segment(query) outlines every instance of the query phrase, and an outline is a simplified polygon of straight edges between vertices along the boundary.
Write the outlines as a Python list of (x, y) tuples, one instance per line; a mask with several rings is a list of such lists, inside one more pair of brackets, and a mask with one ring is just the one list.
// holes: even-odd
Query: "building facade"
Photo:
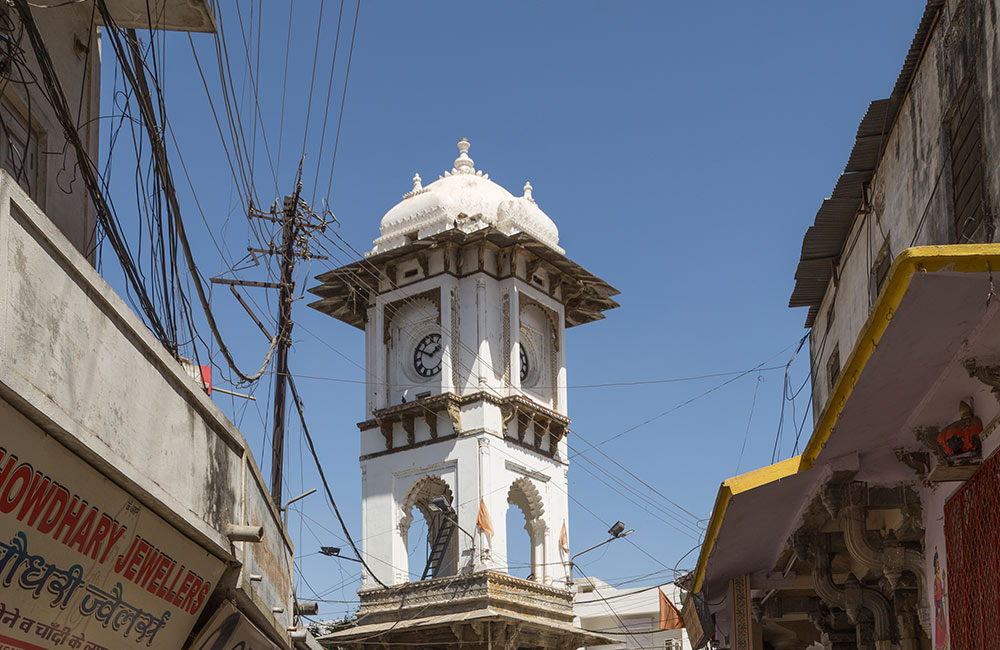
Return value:
[(574, 608), (580, 627), (614, 637), (616, 643), (608, 645), (588, 646), (587, 650), (690, 650), (691, 646), (683, 627), (679, 609), (682, 591), (673, 583), (656, 586), (616, 588), (594, 576), (578, 579), (574, 584), (575, 597)]
[[(95, 208), (78, 175), (82, 166), (97, 164), (101, 32), (94, 2), (61, 3), (45, 9), (19, 0), (0, 6), (0, 27), (4, 41), (0, 108), (0, 426), (0, 644), (5, 648), (78, 648), (89, 650), (134, 647), (173, 649), (246, 645), (276, 649), (318, 647), (297, 620), (292, 545), (245, 439), (188, 372), (95, 270)], [(212, 31), (215, 23), (208, 4), (200, 1), (136, 2), (121, 0), (106, 3), (119, 27)], [(73, 125), (63, 121), (48, 83), (75, 109)]]
[(1000, 34), (997, 27), (1000, 7), (994, 0), (930, 0), (890, 98), (872, 102), (862, 120), (846, 167), (804, 238), (790, 306), (808, 308), (815, 428), (801, 456), (728, 480), (721, 486), (697, 568), (686, 584), (692, 590), (684, 613), (704, 634), (692, 642), (728, 648), (858, 648), (918, 650), (990, 648), (1000, 643), (1000, 576), (996, 537), (996, 428), (1000, 411), (1000, 315), (993, 274), (1000, 260), (996, 217), (1000, 198)]
[[(427, 187), (415, 175), (412, 189), (381, 219), (379, 236), (364, 260), (322, 275), (311, 306), (366, 332), (366, 420), (360, 423), (364, 570), (359, 627), (324, 637), (323, 644), (350, 645), (377, 636), (382, 642), (507, 643), (509, 647), (553, 647), (584, 643), (589, 637), (573, 626), (569, 546), (565, 329), (602, 318), (617, 291), (567, 258), (558, 244), (558, 228), (533, 200), (530, 184), (516, 197), (475, 168), (463, 138), (453, 168)], [(519, 510), (528, 534), (529, 579), (511, 577), (507, 560), (506, 509)], [(426, 521), (428, 556), (418, 567), (409, 565), (408, 550), (425, 540), (412, 540), (411, 526), (417, 512)]]

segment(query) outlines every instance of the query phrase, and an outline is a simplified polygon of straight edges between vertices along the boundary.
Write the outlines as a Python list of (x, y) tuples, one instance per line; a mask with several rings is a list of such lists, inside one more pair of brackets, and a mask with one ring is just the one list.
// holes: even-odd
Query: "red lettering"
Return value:
[(177, 562), (170, 558), (171, 563), (167, 572), (160, 583), (160, 586), (156, 593), (157, 596), (162, 599), (166, 599), (166, 595), (169, 591), (168, 582), (173, 575), (176, 583), (176, 571), (178, 568)]
[(83, 554), (85, 546), (90, 536), (98, 511), (94, 506), (88, 513), (78, 528), (76, 533), (67, 545), (71, 547), (75, 546)]
[(96, 528), (90, 537), (86, 547), (83, 551), (84, 554), (90, 555), (92, 559), (97, 559), (97, 555), (100, 543), (107, 535), (110, 531), (112, 519), (107, 515), (102, 514)]
[(195, 574), (194, 579), (186, 597), (181, 607), (185, 611), (192, 613), (196, 610), (191, 605), (192, 601), (197, 598), (198, 590), (200, 589), (204, 582), (200, 577)]
[[(137, 543), (141, 538), (135, 536), (125, 555), (119, 555), (113, 566), (113, 570), (117, 573), (121, 574), (125, 567), (129, 565), (136, 547)], [(124, 576), (130, 579), (132, 576)]]
[(41, 522), (38, 524), (37, 529), (41, 534), (47, 534), (52, 531), (60, 520), (69, 501), (69, 493), (67, 489), (59, 485), (49, 503)]
[(172, 602), (175, 606), (180, 607), (185, 600), (184, 597), (187, 593), (195, 576), (193, 572), (189, 570), (186, 575), (177, 594), (173, 597)]
[(107, 543), (101, 556), (100, 563), (104, 563), (110, 550), (116, 545), (127, 529), (127, 527), (120, 525), (117, 521), (112, 520), (111, 532)]
[(41, 472), (37, 472), (34, 478), (17, 516), (18, 521), (23, 521), (28, 514), (30, 509), (31, 515), (27, 522), (29, 526), (34, 526), (52, 495), (55, 491), (55, 486), (47, 476), (43, 477)]
[(176, 595), (174, 588), (180, 578), (184, 573), (185, 565), (177, 565), (176, 562), (174, 568), (176, 569), (173, 573), (173, 580), (170, 585), (170, 586), (165, 595), (159, 594), (161, 598), (163, 598), (169, 602), (172, 602)]
[(189, 613), (196, 614), (201, 607), (209, 593), (211, 583), (205, 582), (199, 591), (197, 597), (193, 602)]
[(6, 463), (0, 470), (0, 487), (2, 487), (8, 476), (11, 470), (17, 461), (17, 457), (12, 455), (8, 455), (8, 452), (4, 449), (0, 447), (0, 460), (6, 457)]
[[(22, 463), (12, 472), (9, 480), (0, 496), (0, 512), (5, 513), (9, 513), (13, 511), (29, 486), (33, 469), (28, 463)], [(14, 490), (14, 486), (19, 484), (19, 488), (16, 494), (12, 498), (11, 494)]]
[(137, 577), (134, 581), (144, 587), (148, 582), (154, 573), (162, 556), (158, 550), (149, 545), (151, 551), (144, 560), (141, 568)]
[(137, 548), (127, 569), (124, 574), (125, 577), (135, 582), (139, 581), (136, 579), (137, 573), (136, 568), (147, 556), (148, 552), (151, 548), (149, 544), (143, 539), (137, 536), (135, 538), (139, 540)]
[[(66, 533), (62, 540), (64, 544), (68, 544), (73, 532), (87, 508), (88, 503), (74, 495), (52, 537), (57, 539), (65, 528)], [(78, 505), (78, 509), (73, 507)]]
[(147, 589), (150, 593), (157, 594), (162, 580), (166, 574), (166, 568), (172, 563), (172, 559), (168, 556), (162, 553), (160, 559), (152, 578), (147, 585)]

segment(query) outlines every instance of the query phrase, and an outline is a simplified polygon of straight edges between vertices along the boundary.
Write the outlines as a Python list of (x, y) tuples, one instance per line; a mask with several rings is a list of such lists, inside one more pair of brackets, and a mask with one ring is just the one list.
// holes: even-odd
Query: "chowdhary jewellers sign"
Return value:
[(98, 650), (129, 648), (181, 648), (223, 570), (223, 563), (189, 540), (123, 490), (21, 416), (6, 403), (0, 402), (0, 527), (0, 648)]

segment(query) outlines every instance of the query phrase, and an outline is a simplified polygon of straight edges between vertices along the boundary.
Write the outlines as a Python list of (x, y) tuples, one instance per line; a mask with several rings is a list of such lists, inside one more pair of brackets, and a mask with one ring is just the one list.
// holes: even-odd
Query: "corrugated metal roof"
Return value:
[(813, 225), (809, 227), (803, 239), (800, 260), (795, 273), (795, 284), (788, 307), (809, 307), (805, 327), (812, 327), (820, 305), (861, 204), (864, 184), (870, 181), (876, 168), (887, 136), (893, 126), (904, 97), (911, 83), (944, 0), (928, 0), (920, 23), (890, 97), (872, 102), (859, 125), (855, 141), (843, 174), (839, 177), (831, 196), (823, 201), (816, 215)]

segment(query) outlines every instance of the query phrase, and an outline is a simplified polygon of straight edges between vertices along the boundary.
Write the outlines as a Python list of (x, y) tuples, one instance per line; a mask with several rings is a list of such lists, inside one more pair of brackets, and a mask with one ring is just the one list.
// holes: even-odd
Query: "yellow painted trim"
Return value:
[(987, 272), (995, 268), (1000, 272), (1000, 244), (966, 244), (958, 245), (914, 247), (902, 251), (893, 262), (886, 287), (881, 293), (855, 344), (851, 354), (827, 402), (802, 455), (802, 470), (811, 467), (828, 440), (839, 417), (863, 370), (886, 330), (908, 289), (913, 276), (918, 272)]
[(862, 330), (802, 455), (724, 481), (719, 490), (695, 571), (692, 587), (694, 593), (700, 592), (705, 578), (708, 560), (716, 542), (730, 502), (735, 495), (810, 468), (827, 442), (842, 411), (870, 357), (892, 319), (908, 289), (913, 276), (918, 272), (988, 272), (996, 269), (1000, 274), (1000, 244), (965, 244), (957, 245), (913, 247), (901, 252), (894, 261), (889, 273), (888, 280)]
[(767, 484), (797, 473), (800, 469), (801, 455), (780, 462), (730, 478), (724, 481), (720, 487), (696, 568), (692, 588), (693, 593), (700, 592), (706, 571), (708, 559), (716, 541), (732, 497), (741, 493)]

